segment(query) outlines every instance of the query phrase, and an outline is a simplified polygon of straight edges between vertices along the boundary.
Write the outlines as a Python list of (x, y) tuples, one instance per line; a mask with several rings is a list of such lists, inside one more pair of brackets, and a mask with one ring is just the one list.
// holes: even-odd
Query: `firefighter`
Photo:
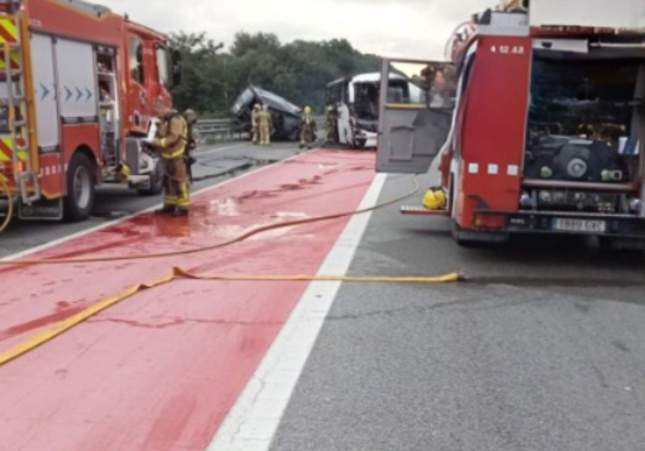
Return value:
[(271, 144), (271, 140), (272, 118), (271, 114), (267, 105), (264, 105), (257, 115), (258, 127), (259, 129), (260, 145), (267, 146)]
[(329, 105), (326, 110), (326, 119), (327, 139), (326, 137), (327, 144), (334, 144), (338, 142), (338, 111), (335, 105)]
[(188, 131), (187, 135), (188, 139), (186, 149), (185, 159), (187, 167), (188, 177), (191, 182), (193, 181), (193, 177), (192, 166), (196, 163), (196, 159), (193, 156), (193, 152), (196, 150), (198, 142), (198, 136), (195, 127), (198, 118), (196, 112), (190, 108), (184, 111), (183, 115), (188, 127)]
[(164, 197), (163, 208), (157, 213), (168, 214), (176, 217), (187, 216), (190, 204), (190, 199), (187, 164), (185, 158), (189, 140), (189, 125), (184, 117), (176, 111), (172, 110), (163, 116), (156, 138), (150, 144), (160, 153), (164, 164)]
[(259, 127), (259, 114), (262, 109), (261, 103), (256, 103), (253, 108), (251, 115), (252, 135), (252, 141), (254, 145), (257, 145), (259, 141), (259, 134), (260, 136)]
[(316, 124), (314, 119), (312, 115), (312, 108), (309, 106), (305, 106), (301, 124), (301, 131), (300, 148), (304, 148), (311, 149), (312, 144), (315, 140), (316, 132)]

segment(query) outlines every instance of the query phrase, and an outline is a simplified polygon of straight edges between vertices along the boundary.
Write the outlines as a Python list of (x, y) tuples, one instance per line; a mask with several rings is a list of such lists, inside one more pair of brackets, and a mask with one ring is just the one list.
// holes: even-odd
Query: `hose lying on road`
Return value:
[(6, 197), (8, 206), (7, 208), (6, 215), (0, 225), (0, 233), (5, 231), (9, 225), (12, 219), (14, 211), (13, 198), (11, 190), (6, 180), (0, 175), (0, 196)]
[(55, 258), (33, 259), (22, 259), (14, 261), (0, 261), (0, 266), (63, 265), (67, 264), (98, 263), (156, 259), (189, 255), (203, 253), (228, 247), (247, 240), (253, 237), (270, 231), (349, 217), (371, 212), (388, 207), (403, 201), (419, 193), (420, 187), (418, 180), (413, 177), (414, 189), (404, 195), (368, 208), (348, 212), (344, 212), (298, 220), (293, 220), (254, 228), (230, 240), (212, 245), (179, 251), (159, 253), (152, 253), (128, 256), (84, 258)]
[[(438, 276), (341, 276), (319, 275), (202, 275), (180, 268), (173, 268), (172, 272), (162, 278), (130, 287), (114, 295), (109, 296), (51, 327), (33, 336), (0, 354), (0, 367), (33, 350), (117, 304), (130, 298), (143, 291), (164, 285), (179, 280), (186, 280), (220, 282), (246, 282), (250, 281), (263, 282), (332, 282), (386, 284), (427, 284), (454, 283), (463, 279), (457, 272)], [(27, 265), (89, 263), (156, 258), (193, 254), (223, 248), (246, 240), (259, 234), (272, 230), (341, 218), (371, 212), (395, 204), (416, 194), (419, 190), (419, 182), (414, 178), (415, 189), (404, 196), (365, 209), (301, 220), (291, 221), (256, 228), (229, 241), (210, 246), (177, 252), (126, 257), (83, 259), (23, 260), (16, 262), (0, 262), (0, 264)]]
[(308, 276), (304, 275), (292, 276), (255, 276), (197, 275), (180, 268), (174, 268), (172, 273), (159, 279), (130, 287), (114, 295), (109, 296), (47, 329), (33, 336), (0, 354), (0, 367), (39, 347), (117, 304), (130, 298), (143, 291), (161, 286), (182, 279), (208, 281), (259, 281), (278, 282), (282, 281), (301, 282), (313, 281), (330, 282), (396, 284), (434, 284), (459, 282), (461, 278), (460, 274), (454, 273), (439, 276), (393, 277), (320, 276)]

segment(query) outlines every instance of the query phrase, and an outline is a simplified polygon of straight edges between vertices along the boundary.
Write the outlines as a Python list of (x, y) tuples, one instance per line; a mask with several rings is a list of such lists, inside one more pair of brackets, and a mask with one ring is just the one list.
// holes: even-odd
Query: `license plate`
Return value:
[(606, 221), (598, 220), (589, 220), (565, 218), (558, 218), (554, 220), (553, 228), (558, 231), (576, 232), (587, 233), (605, 233), (607, 230), (607, 225)]

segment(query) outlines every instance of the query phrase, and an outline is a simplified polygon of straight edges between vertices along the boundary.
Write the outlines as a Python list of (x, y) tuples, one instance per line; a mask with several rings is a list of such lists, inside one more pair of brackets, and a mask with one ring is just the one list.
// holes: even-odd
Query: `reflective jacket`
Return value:
[(160, 149), (161, 157), (168, 160), (174, 159), (183, 158), (186, 153), (186, 149), (189, 142), (189, 127), (184, 117), (178, 114), (170, 117), (166, 121), (162, 126), (158, 135), (153, 144)]

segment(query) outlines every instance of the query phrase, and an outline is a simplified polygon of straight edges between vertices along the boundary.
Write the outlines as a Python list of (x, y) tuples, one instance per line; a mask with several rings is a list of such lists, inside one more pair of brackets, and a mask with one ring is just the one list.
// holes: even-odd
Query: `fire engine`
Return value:
[(17, 0), (0, 2), (0, 179), (18, 199), (20, 217), (30, 219), (59, 219), (82, 220), (90, 215), (95, 200), (95, 187), (101, 183), (126, 183), (143, 193), (155, 193), (161, 190), (161, 167), (158, 160), (143, 144), (153, 119), (172, 106), (171, 88), (180, 78), (165, 36), (144, 26), (131, 22), (128, 17), (114, 14), (107, 8), (78, 0)]
[[(403, 214), (442, 215), (451, 218), (454, 237), (461, 245), (480, 241), (499, 242), (516, 233), (593, 235), (612, 247), (641, 247), (645, 240), (645, 160), (643, 151), (645, 124), (645, 3), (640, 0), (590, 1), (512, 0), (478, 15), (458, 28), (448, 47), (451, 62), (434, 62), (387, 59), (383, 60), (382, 81), (391, 71), (404, 72), (428, 91), (426, 103), (396, 103), (389, 101), (384, 85), (381, 91), (377, 171), (389, 173), (425, 173), (434, 161), (441, 175), (440, 197), (447, 199), (436, 210), (403, 207)], [(448, 72), (456, 75), (451, 83)]]

